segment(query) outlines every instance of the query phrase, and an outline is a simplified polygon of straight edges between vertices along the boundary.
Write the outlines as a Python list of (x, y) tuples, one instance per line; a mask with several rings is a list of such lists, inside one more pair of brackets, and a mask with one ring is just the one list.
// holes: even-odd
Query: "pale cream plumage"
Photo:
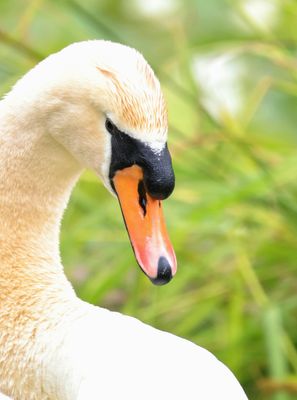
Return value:
[(15, 400), (83, 400), (148, 399), (245, 400), (246, 396), (230, 371), (207, 351), (189, 342), (150, 327), (134, 319), (87, 304), (78, 299), (63, 272), (59, 252), (59, 236), (60, 222), (72, 189), (84, 167), (94, 169), (109, 190), (108, 170), (111, 156), (110, 140), (104, 125), (106, 114), (125, 132), (157, 149), (165, 144), (167, 133), (167, 121), (165, 105), (159, 83), (149, 66), (138, 52), (125, 46), (103, 41), (92, 41), (74, 44), (42, 62), (21, 79), (13, 89), (0, 103), (0, 207), (1, 211), (0, 250), (0, 390)]

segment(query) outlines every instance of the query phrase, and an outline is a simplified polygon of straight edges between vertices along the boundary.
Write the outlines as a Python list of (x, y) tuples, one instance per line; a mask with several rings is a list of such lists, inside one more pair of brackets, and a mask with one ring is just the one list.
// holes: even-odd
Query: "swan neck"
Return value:
[(5, 281), (13, 279), (17, 282), (17, 276), (27, 277), (34, 276), (34, 281), (40, 284), (40, 280), (44, 281), (48, 276), (52, 281), (54, 274), (62, 270), (60, 261), (59, 242), (60, 225), (64, 210), (70, 197), (71, 191), (81, 172), (81, 168), (77, 162), (71, 155), (34, 121), (32, 114), (26, 115), (7, 108), (3, 100), (0, 104), (0, 250), (0, 289), (3, 293)]
[(57, 393), (64, 388), (64, 381), (55, 378), (55, 370), (51, 365), (51, 360), (61, 347), (61, 343), (68, 327), (84, 314), (85, 306), (77, 297), (71, 285), (65, 276), (60, 260), (59, 237), (61, 220), (73, 187), (81, 172), (81, 168), (77, 161), (42, 128), (47, 124), (38, 123), (31, 109), (7, 107), (6, 101), (0, 102), (0, 349), (1, 390), (17, 399), (31, 399), (33, 392), (38, 399), (45, 398), (44, 388), (46, 381), (53, 395), (47, 398), (62, 398)]

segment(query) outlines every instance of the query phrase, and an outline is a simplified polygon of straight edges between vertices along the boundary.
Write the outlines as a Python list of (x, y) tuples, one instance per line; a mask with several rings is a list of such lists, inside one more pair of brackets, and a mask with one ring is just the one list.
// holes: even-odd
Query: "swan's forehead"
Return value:
[(165, 141), (167, 133), (167, 111), (165, 102), (158, 79), (155, 76), (152, 70), (144, 59), (140, 59), (137, 63), (130, 65), (130, 69), (126, 68), (115, 70), (107, 70), (98, 68), (108, 79), (109, 92), (110, 94), (108, 104), (108, 113), (111, 118), (118, 126), (122, 130), (135, 136), (144, 141), (149, 141), (156, 140)]

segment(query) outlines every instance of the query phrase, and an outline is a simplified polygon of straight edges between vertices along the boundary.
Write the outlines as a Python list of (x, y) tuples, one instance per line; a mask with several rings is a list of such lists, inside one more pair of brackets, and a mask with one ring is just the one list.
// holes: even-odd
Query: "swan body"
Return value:
[[(114, 141), (106, 127), (107, 117), (114, 124), (129, 143), (138, 143), (159, 162), (164, 154), (167, 135), (167, 122), (166, 109), (159, 82), (146, 62), (138, 52), (125, 46), (105, 41), (91, 41), (74, 44), (44, 60), (23, 77), (0, 103), (0, 390), (4, 394), (15, 400), (103, 400), (130, 399), (243, 400), (247, 398), (233, 374), (208, 351), (185, 340), (153, 328), (133, 318), (90, 305), (78, 299), (64, 274), (59, 251), (59, 238), (60, 222), (74, 185), (85, 167), (94, 170), (110, 192), (115, 194), (109, 166), (114, 162)], [(174, 259), (166, 240), (160, 242), (160, 250), (168, 261), (165, 269), (171, 267), (169, 280), (175, 272)], [(144, 262), (143, 269), (153, 279), (159, 279), (159, 273), (153, 265), (147, 267)], [(150, 187), (149, 164), (144, 164), (146, 187)], [(172, 175), (166, 194), (160, 194), (159, 198), (165, 198), (172, 188)], [(142, 253), (150, 250), (140, 248), (138, 258)], [(161, 281), (167, 279), (163, 273)]]

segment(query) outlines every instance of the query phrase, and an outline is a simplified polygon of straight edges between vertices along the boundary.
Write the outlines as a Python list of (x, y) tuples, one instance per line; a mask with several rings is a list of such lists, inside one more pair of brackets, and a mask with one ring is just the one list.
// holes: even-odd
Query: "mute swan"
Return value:
[(90, 305), (78, 299), (64, 274), (60, 260), (59, 241), (60, 222), (72, 189), (84, 167), (94, 170), (111, 193), (117, 193), (136, 258), (142, 269), (155, 284), (167, 283), (176, 272), (175, 256), (165, 229), (160, 200), (166, 198), (173, 191), (174, 177), (167, 145), (167, 123), (166, 108), (158, 80), (142, 56), (134, 49), (108, 41), (88, 41), (71, 45), (41, 62), (21, 79), (0, 103), (0, 343), (0, 391), (16, 400), (93, 400), (138, 399), (243, 400), (246, 396), (233, 374), (209, 352), (185, 340), (155, 329), (133, 318)]

